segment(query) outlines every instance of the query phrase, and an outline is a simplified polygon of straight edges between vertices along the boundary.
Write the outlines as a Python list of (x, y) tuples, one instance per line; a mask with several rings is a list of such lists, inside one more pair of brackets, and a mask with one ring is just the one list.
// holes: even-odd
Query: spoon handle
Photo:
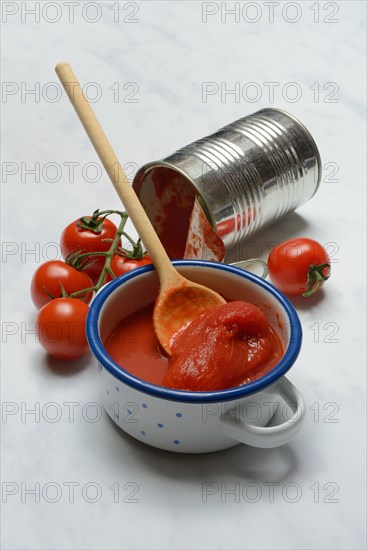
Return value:
[(147, 215), (129, 181), (111, 145), (97, 119), (69, 63), (60, 61), (55, 68), (56, 72), (71, 102), (107, 173), (145, 246), (156, 269), (160, 280), (161, 286), (180, 277), (174, 268)]

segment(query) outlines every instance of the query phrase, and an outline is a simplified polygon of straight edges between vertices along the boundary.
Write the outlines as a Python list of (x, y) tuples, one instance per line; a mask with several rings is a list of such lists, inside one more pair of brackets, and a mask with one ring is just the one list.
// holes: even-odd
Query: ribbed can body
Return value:
[[(275, 109), (264, 109), (252, 115), (245, 117), (226, 126), (213, 134), (186, 146), (162, 160), (142, 166), (135, 178), (134, 187), (140, 192), (143, 185), (148, 185), (153, 173), (155, 179), (159, 178), (159, 169), (171, 169), (181, 175), (175, 190), (184, 192), (185, 186), (192, 186), (209, 220), (228, 250), (266, 225), (276, 220), (309, 200), (317, 190), (321, 177), (321, 161), (316, 144), (307, 129), (291, 115), (283, 111)], [(152, 213), (152, 194), (150, 194), (150, 207), (148, 215)]]

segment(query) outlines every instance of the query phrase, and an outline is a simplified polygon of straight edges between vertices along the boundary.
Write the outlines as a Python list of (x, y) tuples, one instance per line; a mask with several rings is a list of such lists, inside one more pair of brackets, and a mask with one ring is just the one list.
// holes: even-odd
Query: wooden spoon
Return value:
[(173, 336), (179, 331), (204, 312), (226, 302), (221, 296), (212, 290), (188, 280), (178, 273), (172, 264), (152, 225), (130, 183), (94, 113), (80, 86), (70, 65), (66, 62), (61, 62), (56, 65), (55, 70), (100, 159), (144, 244), (155, 267), (160, 281), (160, 291), (155, 306), (153, 316), (154, 328), (159, 341), (166, 353), (170, 355)]

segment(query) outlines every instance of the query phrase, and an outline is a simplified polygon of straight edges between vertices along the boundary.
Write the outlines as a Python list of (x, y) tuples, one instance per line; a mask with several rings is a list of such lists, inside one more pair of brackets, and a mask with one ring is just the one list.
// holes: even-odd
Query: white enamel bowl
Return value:
[[(151, 446), (170, 451), (185, 453), (201, 453), (222, 450), (241, 443), (264, 448), (276, 447), (287, 443), (300, 429), (305, 413), (305, 406), (301, 395), (284, 375), (293, 365), (300, 350), (302, 338), (301, 326), (296, 312), (288, 300), (272, 285), (255, 275), (232, 266), (209, 262), (181, 260), (173, 262), (179, 272), (189, 279), (207, 286), (222, 294), (229, 300), (245, 300), (262, 306), (266, 311), (269, 321), (280, 336), (284, 344), (285, 354), (277, 365), (267, 374), (251, 383), (226, 390), (206, 392), (193, 392), (171, 389), (155, 385), (135, 377), (124, 369), (124, 365), (118, 365), (108, 354), (103, 343), (116, 327), (125, 317), (155, 301), (158, 290), (158, 279), (152, 265), (144, 266), (112, 281), (99, 292), (92, 303), (87, 321), (87, 333), (89, 344), (98, 361), (102, 401), (107, 412), (120, 428), (133, 437)], [(277, 409), (281, 424), (267, 426)]]

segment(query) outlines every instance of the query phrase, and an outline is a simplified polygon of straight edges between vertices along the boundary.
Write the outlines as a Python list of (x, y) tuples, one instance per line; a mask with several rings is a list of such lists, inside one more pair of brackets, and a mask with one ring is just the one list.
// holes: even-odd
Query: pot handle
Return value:
[[(263, 448), (274, 448), (288, 443), (300, 429), (304, 419), (306, 410), (304, 399), (292, 383), (287, 378), (282, 377), (275, 388), (275, 392), (279, 394), (293, 413), (291, 418), (286, 418), (284, 422), (275, 426), (264, 427), (260, 427), (244, 421), (236, 419), (230, 411), (225, 413), (221, 416), (221, 420), (224, 431), (228, 436), (240, 442), (251, 446)], [(283, 406), (283, 414), (285, 408)]]
[(261, 278), (266, 279), (268, 275), (268, 270), (267, 263), (260, 259), (254, 258), (252, 259), (244, 260), (236, 262), (231, 263), (230, 265), (244, 270), (246, 271), (248, 266), (258, 264), (262, 269), (263, 270), (261, 275), (260, 276)]

